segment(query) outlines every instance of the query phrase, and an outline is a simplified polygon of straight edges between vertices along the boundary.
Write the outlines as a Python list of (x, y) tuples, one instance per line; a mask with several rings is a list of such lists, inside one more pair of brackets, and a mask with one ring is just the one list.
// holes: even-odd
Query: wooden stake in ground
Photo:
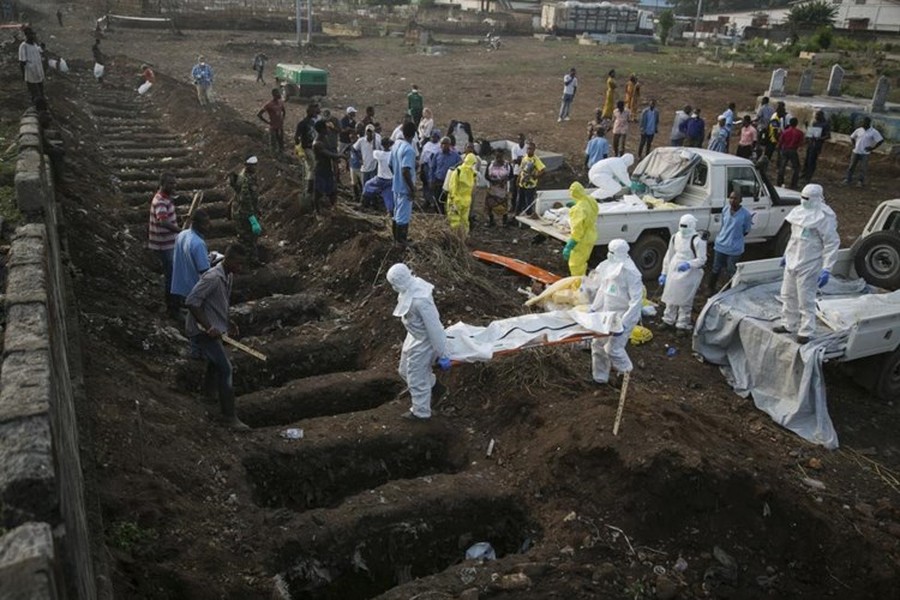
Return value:
[(624, 374), (622, 384), (618, 406), (613, 429), (613, 435), (617, 435), (623, 413), (630, 376), (630, 371)]
[(204, 197), (204, 191), (197, 191), (194, 195), (187, 214), (185, 220), (185, 226), (189, 225), (194, 215), (201, 205)]
[(224, 342), (262, 361), (266, 361), (267, 359), (266, 355), (242, 343), (235, 340), (229, 336), (224, 334), (220, 337)]

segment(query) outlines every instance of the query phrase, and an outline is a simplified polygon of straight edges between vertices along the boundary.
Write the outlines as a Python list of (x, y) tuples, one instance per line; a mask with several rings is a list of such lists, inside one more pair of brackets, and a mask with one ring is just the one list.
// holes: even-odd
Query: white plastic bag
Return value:
[(64, 58), (60, 58), (58, 63), (58, 67), (59, 71), (63, 73), (67, 73), (69, 72), (69, 68), (65, 59)]
[(147, 93), (149, 91), (153, 84), (149, 81), (145, 81), (144, 83), (139, 86), (138, 90), (137, 90), (139, 94), (143, 95)]
[(100, 63), (95, 63), (94, 67), (93, 72), (95, 78), (99, 79), (104, 76), (105, 69), (104, 65), (98, 64)]

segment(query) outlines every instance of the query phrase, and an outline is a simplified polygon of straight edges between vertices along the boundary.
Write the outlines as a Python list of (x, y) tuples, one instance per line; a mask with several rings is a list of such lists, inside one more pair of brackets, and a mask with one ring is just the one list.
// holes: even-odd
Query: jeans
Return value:
[(855, 152), (851, 154), (851, 159), (849, 167), (846, 174), (845, 180), (847, 183), (851, 183), (857, 167), (859, 168), (859, 181), (862, 185), (864, 183), (869, 155), (867, 154), (859, 154)]
[(233, 371), (232, 366), (225, 351), (222, 341), (201, 333), (191, 338), (192, 343), (200, 352), (207, 362), (207, 367), (204, 382), (204, 392), (209, 396), (214, 396), (217, 391), (222, 415), (227, 418), (235, 417), (235, 406), (232, 375)]
[(791, 164), (792, 174), (790, 187), (796, 189), (798, 182), (800, 165), (798, 149), (782, 149), (779, 154), (778, 163), (777, 185), (781, 186), (784, 182), (787, 163)]
[(641, 134), (641, 137), (638, 152), (638, 158), (642, 157), (646, 154), (650, 154), (651, 146), (655, 135)]
[(559, 113), (559, 120), (568, 119), (570, 114), (572, 102), (573, 102), (574, 95), (564, 94), (563, 96)]
[(814, 175), (817, 166), (817, 162), (821, 149), (821, 142), (812, 141), (807, 147), (803, 172), (803, 176), (807, 181), (811, 180)]
[(527, 212), (530, 216), (534, 211), (533, 205), (536, 195), (536, 188), (524, 188), (520, 187), (518, 190), (517, 204), (515, 213), (518, 215)]
[(741, 255), (729, 255), (714, 250), (714, 256), (711, 271), (711, 287), (717, 283), (720, 272), (724, 269), (726, 280), (730, 280), (734, 275), (736, 271), (736, 264)]

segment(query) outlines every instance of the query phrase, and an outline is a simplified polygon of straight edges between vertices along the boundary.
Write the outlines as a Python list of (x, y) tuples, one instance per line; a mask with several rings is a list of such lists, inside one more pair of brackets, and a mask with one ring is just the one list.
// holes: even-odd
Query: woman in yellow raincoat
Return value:
[(606, 83), (607, 87), (605, 99), (602, 110), (602, 118), (611, 120), (615, 106), (615, 91), (616, 87), (615, 76), (615, 69), (608, 71), (608, 77)]
[(451, 230), (459, 232), (463, 238), (469, 233), (469, 217), (472, 201), (472, 195), (476, 180), (475, 166), (479, 163), (475, 153), (466, 154), (461, 165), (452, 172), (449, 184), (446, 212)]
[(570, 230), (570, 237), (563, 250), (563, 257), (568, 260), (568, 264), (571, 276), (582, 276), (586, 274), (588, 261), (597, 239), (597, 232), (596, 223), (598, 215), (598, 205), (596, 200), (586, 193), (581, 183), (575, 182), (569, 188), (570, 197), (575, 201), (569, 212)]

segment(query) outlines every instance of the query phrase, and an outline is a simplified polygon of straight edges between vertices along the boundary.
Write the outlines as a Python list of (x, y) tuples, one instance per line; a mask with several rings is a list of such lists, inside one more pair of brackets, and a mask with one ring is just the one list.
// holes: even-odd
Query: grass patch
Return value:
[(118, 521), (113, 524), (107, 533), (107, 541), (113, 546), (124, 551), (129, 552), (140, 546), (156, 540), (159, 534), (153, 529), (146, 529), (141, 527), (136, 523), (132, 521)]

